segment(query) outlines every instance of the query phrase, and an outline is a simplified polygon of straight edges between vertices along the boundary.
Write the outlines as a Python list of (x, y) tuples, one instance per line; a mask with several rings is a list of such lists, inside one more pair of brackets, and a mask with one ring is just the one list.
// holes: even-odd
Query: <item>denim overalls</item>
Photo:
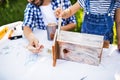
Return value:
[(104, 40), (109, 40), (111, 44), (113, 41), (113, 25), (114, 21), (111, 15), (111, 13), (114, 7), (115, 1), (116, 0), (111, 0), (111, 5), (110, 5), (108, 10), (107, 13), (101, 14), (92, 14), (90, 11), (90, 5), (89, 0), (86, 0), (86, 12), (84, 18), (84, 19), (81, 30), (82, 33), (87, 33), (91, 34), (104, 35)]

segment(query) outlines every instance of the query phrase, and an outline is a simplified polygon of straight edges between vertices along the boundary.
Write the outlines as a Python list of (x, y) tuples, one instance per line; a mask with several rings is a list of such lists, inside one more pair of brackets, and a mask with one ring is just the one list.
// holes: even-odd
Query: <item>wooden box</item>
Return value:
[(56, 64), (56, 59), (62, 59), (72, 61), (83, 63), (86, 63), (92, 65), (99, 65), (100, 61), (101, 61), (102, 49), (103, 49), (104, 37), (99, 35), (95, 35), (83, 33), (72, 32), (66, 31), (60, 31), (60, 32), (59, 36), (55, 36), (54, 40), (54, 44), (52, 48), (53, 50), (53, 66), (57, 65)]

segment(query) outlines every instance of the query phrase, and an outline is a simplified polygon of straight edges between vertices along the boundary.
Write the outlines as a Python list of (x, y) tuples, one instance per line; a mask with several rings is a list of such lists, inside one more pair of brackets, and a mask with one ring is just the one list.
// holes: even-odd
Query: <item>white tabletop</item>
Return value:
[(57, 60), (57, 62), (56, 67), (53, 67), (52, 64), (53, 62), (51, 53), (48, 53), (48, 50), (51, 49), (52, 41), (48, 41), (47, 38), (47, 32), (44, 30), (35, 30), (34, 32), (37, 38), (39, 38), (40, 43), (44, 45), (45, 46), (44, 51), (38, 54), (34, 54), (27, 50), (26, 47), (28, 43), (28, 42), (24, 37), (20, 39), (14, 40), (7, 40), (6, 38), (6, 41), (0, 44), (0, 80), (81, 80), (82, 77), (86, 77), (82, 80), (110, 80), (115, 80), (115, 73), (119, 71), (120, 71), (120, 54), (117, 50), (117, 47), (113, 45), (110, 45), (110, 48), (106, 49), (103, 49), (103, 53), (101, 62), (99, 66), (95, 66), (86, 64), (68, 61), (62, 60)]

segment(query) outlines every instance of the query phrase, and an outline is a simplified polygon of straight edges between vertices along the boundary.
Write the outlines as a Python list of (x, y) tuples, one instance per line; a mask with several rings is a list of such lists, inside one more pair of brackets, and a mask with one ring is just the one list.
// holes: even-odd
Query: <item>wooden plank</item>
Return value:
[(56, 66), (56, 62), (59, 57), (59, 46), (57, 40), (57, 31), (59, 30), (56, 30), (53, 42), (52, 48), (53, 60), (53, 66)]

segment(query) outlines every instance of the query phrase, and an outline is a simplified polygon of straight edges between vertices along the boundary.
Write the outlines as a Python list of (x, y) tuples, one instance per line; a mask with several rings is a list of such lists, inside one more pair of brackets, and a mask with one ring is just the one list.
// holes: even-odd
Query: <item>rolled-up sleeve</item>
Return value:
[(32, 28), (36, 25), (33, 24), (35, 23), (34, 20), (34, 10), (32, 6), (29, 4), (31, 3), (29, 3), (26, 8), (24, 12), (24, 19), (22, 27), (23, 25), (23, 27), (28, 26), (31, 28)]

